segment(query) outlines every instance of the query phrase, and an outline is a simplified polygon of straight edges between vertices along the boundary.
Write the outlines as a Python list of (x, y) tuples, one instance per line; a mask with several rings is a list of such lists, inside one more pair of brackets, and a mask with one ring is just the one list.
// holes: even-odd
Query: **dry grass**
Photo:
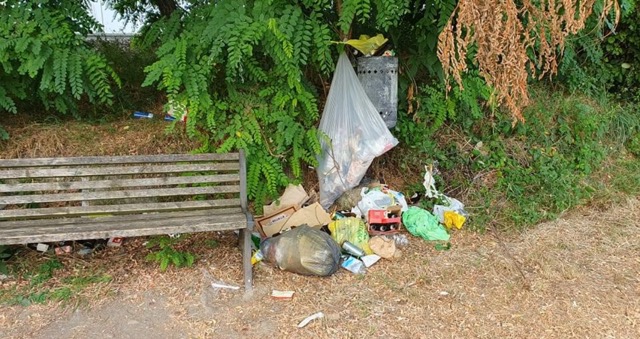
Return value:
[[(146, 252), (137, 239), (127, 243), (122, 249), (105, 251), (83, 263), (83, 269), (90, 270), (99, 267), (115, 278), (112, 283), (89, 286), (81, 296), (90, 305), (83, 308), (88, 318), (101, 316), (115, 303), (122, 309), (137, 309), (143, 313), (147, 300), (164, 300), (161, 310), (167, 320), (155, 325), (151, 319), (147, 326), (171, 326), (171, 337), (258, 337), (266, 334), (281, 337), (357, 337), (378, 336), (401, 337), (587, 337), (634, 337), (640, 332), (640, 201), (636, 198), (606, 212), (581, 210), (564, 219), (544, 224), (521, 234), (501, 235), (460, 232), (454, 234), (452, 250), (444, 252), (434, 251), (432, 244), (413, 237), (400, 260), (379, 262), (365, 277), (357, 277), (343, 270), (328, 278), (305, 277), (277, 270), (261, 263), (255, 270), (255, 292), (247, 298), (242, 293), (216, 290), (207, 285), (214, 279), (241, 286), (240, 257), (233, 233), (207, 233), (192, 237), (187, 247), (198, 252), (200, 259), (192, 269), (171, 269), (164, 273), (142, 259)], [(73, 319), (73, 307), (51, 304), (26, 307), (3, 307), (0, 323), (4, 337), (43, 337), (54, 328), (58, 330), (66, 328)], [(276, 301), (268, 297), (272, 289), (293, 290), (297, 293), (292, 301)], [(295, 326), (304, 317), (318, 311), (324, 312), (326, 317), (300, 330)], [(83, 330), (64, 330), (64, 336), (79, 337), (94, 334), (98, 327), (85, 324)], [(203, 242), (210, 238), (218, 239), (220, 246), (210, 249)], [(64, 259), (68, 271), (74, 259)], [(122, 324), (122, 331), (127, 331), (127, 324)]]
[(187, 152), (196, 148), (196, 144), (180, 131), (170, 134), (163, 132), (168, 123), (158, 119), (149, 120), (145, 119), (138, 120), (128, 119), (112, 122), (107, 125), (98, 125), (74, 121), (65, 122), (59, 125), (38, 124), (18, 117), (19, 121), (5, 127), (12, 137), (7, 141), (0, 141), (0, 158), (20, 158), (107, 155), (126, 155), (176, 153)]

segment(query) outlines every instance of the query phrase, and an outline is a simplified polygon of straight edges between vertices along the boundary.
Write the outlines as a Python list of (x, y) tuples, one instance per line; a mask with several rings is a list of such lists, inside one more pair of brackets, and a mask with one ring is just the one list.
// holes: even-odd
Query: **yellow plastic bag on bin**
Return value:
[(443, 214), (444, 221), (444, 225), (449, 229), (450, 229), (455, 226), (457, 229), (461, 229), (466, 220), (465, 216), (462, 215), (454, 211), (445, 211)]
[(348, 218), (340, 219), (329, 223), (328, 227), (331, 233), (332, 238), (341, 246), (346, 240), (362, 249), (367, 255), (374, 253), (369, 246), (369, 236), (366, 225), (362, 219), (354, 217), (350, 217)]

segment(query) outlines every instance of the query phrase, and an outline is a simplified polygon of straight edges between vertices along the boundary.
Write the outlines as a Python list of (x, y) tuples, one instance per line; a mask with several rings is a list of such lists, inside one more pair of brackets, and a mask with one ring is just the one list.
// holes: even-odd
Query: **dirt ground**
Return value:
[[(586, 338), (637, 338), (640, 333), (640, 199), (632, 198), (605, 211), (577, 210), (559, 220), (539, 225), (520, 234), (502, 235), (458, 231), (452, 235), (453, 247), (448, 251), (435, 251), (432, 244), (413, 237), (400, 260), (379, 262), (362, 278), (343, 270), (328, 278), (306, 277), (281, 271), (260, 263), (255, 270), (255, 288), (252, 296), (240, 291), (214, 289), (210, 284), (215, 280), (241, 286), (240, 257), (233, 234), (212, 234), (221, 245), (206, 252), (192, 269), (171, 269), (161, 274), (155, 266), (131, 262), (132, 272), (119, 271), (119, 278), (101, 287), (111, 293), (96, 292), (97, 298), (88, 297), (88, 304), (75, 305), (50, 303), (43, 305), (1, 307), (0, 338), (257, 338), (269, 336), (287, 338), (435, 337)], [(292, 301), (275, 300), (270, 297), (272, 289), (296, 291)], [(296, 325), (307, 316), (320, 311), (326, 316), (299, 329)]]

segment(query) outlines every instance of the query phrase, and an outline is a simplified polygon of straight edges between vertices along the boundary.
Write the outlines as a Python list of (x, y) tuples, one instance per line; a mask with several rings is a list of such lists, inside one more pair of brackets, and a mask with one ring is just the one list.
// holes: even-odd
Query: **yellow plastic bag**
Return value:
[(368, 255), (373, 253), (369, 245), (369, 236), (366, 225), (362, 219), (354, 217), (335, 220), (329, 224), (328, 227), (331, 233), (332, 238), (341, 246), (346, 240), (360, 248)]
[(444, 221), (444, 225), (448, 228), (446, 229), (450, 229), (455, 226), (457, 229), (461, 229), (466, 220), (466, 218), (462, 215), (454, 211), (446, 211), (443, 213)]

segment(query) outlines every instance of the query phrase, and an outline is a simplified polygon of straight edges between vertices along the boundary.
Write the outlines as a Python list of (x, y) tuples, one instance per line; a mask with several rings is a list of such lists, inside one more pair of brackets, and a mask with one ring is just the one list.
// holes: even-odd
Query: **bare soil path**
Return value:
[[(106, 286), (112, 293), (102, 293), (88, 304), (79, 306), (51, 303), (43, 305), (0, 307), (0, 338), (262, 338), (268, 336), (282, 338), (359, 338), (373, 336), (407, 338), (475, 337), (546, 338), (589, 337), (640, 338), (640, 199), (633, 198), (605, 211), (578, 210), (557, 221), (542, 224), (521, 234), (501, 235), (458, 232), (453, 235), (453, 247), (448, 251), (436, 251), (430, 243), (411, 237), (402, 259), (378, 262), (365, 277), (357, 277), (343, 270), (328, 278), (305, 277), (277, 270), (262, 264), (256, 268), (255, 292), (247, 297), (242, 291), (216, 290), (210, 286), (212, 278), (241, 286), (239, 252), (235, 249), (233, 235), (219, 235), (220, 246), (207, 252), (192, 269), (173, 269), (161, 274), (151, 263), (126, 273), (120, 272), (120, 278)], [(273, 300), (269, 295), (273, 289), (293, 290), (297, 293), (291, 301)], [(301, 329), (295, 326), (305, 317), (321, 310), (326, 316)]]

